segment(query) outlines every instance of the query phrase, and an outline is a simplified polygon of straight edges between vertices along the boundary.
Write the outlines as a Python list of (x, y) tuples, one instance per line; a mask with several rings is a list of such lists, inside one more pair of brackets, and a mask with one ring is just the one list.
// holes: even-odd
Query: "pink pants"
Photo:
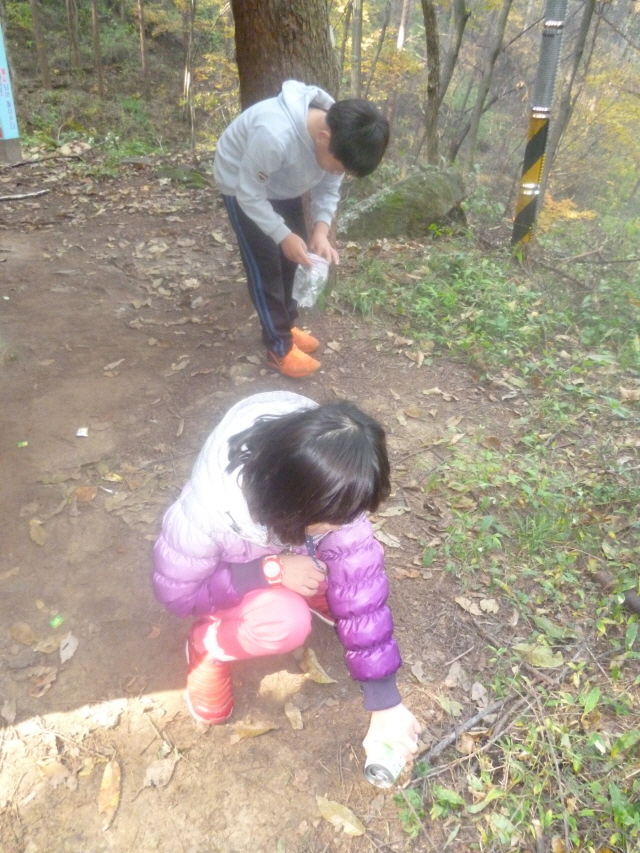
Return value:
[(196, 648), (203, 648), (218, 661), (234, 661), (267, 655), (287, 653), (301, 646), (311, 631), (311, 613), (305, 599), (296, 593), (282, 587), (251, 591), (243, 597), (239, 604), (229, 609), (217, 611), (215, 615), (193, 626), (192, 640)]

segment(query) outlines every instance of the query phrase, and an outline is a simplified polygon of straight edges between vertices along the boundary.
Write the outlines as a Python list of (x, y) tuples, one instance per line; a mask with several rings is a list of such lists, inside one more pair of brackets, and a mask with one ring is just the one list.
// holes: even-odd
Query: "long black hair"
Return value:
[(284, 544), (302, 544), (306, 526), (317, 523), (346, 524), (366, 510), (374, 512), (390, 492), (389, 467), (384, 428), (349, 402), (339, 402), (291, 413), (280, 417), (259, 419), (254, 425), (230, 438), (228, 473), (242, 465), (240, 482), (252, 519), (264, 526)]

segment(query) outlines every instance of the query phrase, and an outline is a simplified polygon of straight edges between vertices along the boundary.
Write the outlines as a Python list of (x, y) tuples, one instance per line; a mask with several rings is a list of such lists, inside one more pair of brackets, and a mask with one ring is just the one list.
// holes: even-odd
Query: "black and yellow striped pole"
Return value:
[(512, 245), (530, 241), (536, 215), (543, 171), (549, 123), (561, 46), (567, 0), (546, 0), (541, 48), (533, 101), (530, 110), (530, 114), (527, 145), (525, 151), (520, 190), (516, 206), (512, 238)]

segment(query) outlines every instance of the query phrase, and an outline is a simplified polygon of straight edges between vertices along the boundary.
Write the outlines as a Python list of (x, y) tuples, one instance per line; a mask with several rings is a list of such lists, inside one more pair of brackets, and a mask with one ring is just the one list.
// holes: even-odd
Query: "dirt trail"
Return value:
[[(0, 573), (0, 847), (7, 853), (134, 851), (254, 853), (438, 849), (439, 838), (410, 842), (402, 833), (391, 794), (381, 795), (363, 780), (361, 740), (367, 724), (357, 687), (348, 677), (333, 630), (319, 624), (308, 642), (335, 683), (321, 686), (304, 677), (294, 655), (237, 665), (234, 672), (236, 707), (231, 723), (249, 719), (278, 726), (263, 736), (233, 744), (231, 725), (205, 732), (192, 721), (183, 704), (185, 623), (166, 614), (154, 600), (149, 584), (150, 552), (163, 512), (180, 489), (206, 436), (224, 410), (246, 394), (286, 387), (324, 401), (346, 396), (383, 421), (389, 432), (395, 488), (387, 507), (399, 508), (397, 517), (380, 517), (383, 536), (396, 538), (387, 549), (397, 633), (405, 659), (399, 686), (434, 737), (448, 725), (433, 697), (446, 674), (445, 664), (474, 644), (452, 598), (460, 592), (454, 577), (417, 567), (424, 542), (436, 536), (446, 519), (429, 517), (419, 485), (448, 452), (419, 452), (420, 444), (446, 434), (453, 417), (470, 441), (508, 427), (509, 413), (480, 390), (465, 370), (441, 359), (420, 368), (406, 356), (413, 349), (388, 329), (335, 313), (308, 312), (304, 319), (322, 341), (323, 372), (298, 383), (264, 369), (258, 330), (228, 227), (211, 191), (185, 189), (143, 170), (104, 183), (79, 182), (65, 167), (44, 165), (2, 174), (4, 195), (49, 188), (43, 197), (3, 204), (0, 210), (0, 343), (2, 551)], [(355, 838), (340, 834), (320, 818), (315, 796), (326, 796), (349, 807), (366, 823), (367, 835)], [(109, 830), (97, 806), (105, 762), (113, 755), (122, 769), (122, 797)], [(164, 772), (178, 759), (167, 785), (149, 785), (152, 761)], [(301, 709), (304, 730), (293, 730), (283, 709), (291, 701)], [(78, 641), (76, 652), (62, 664), (58, 644), (70, 634)], [(420, 393), (435, 385), (455, 396), (447, 401)], [(479, 650), (467, 658), (468, 669), (479, 673), (484, 663)], [(410, 674), (416, 663), (423, 665), (423, 684)]]

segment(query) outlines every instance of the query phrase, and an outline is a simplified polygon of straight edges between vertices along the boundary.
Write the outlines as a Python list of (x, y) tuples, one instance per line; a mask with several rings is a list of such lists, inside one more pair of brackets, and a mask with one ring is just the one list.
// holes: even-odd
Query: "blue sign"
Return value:
[(12, 92), (7, 58), (4, 39), (1, 22), (0, 23), (0, 140), (19, 138), (18, 124), (14, 104)]

